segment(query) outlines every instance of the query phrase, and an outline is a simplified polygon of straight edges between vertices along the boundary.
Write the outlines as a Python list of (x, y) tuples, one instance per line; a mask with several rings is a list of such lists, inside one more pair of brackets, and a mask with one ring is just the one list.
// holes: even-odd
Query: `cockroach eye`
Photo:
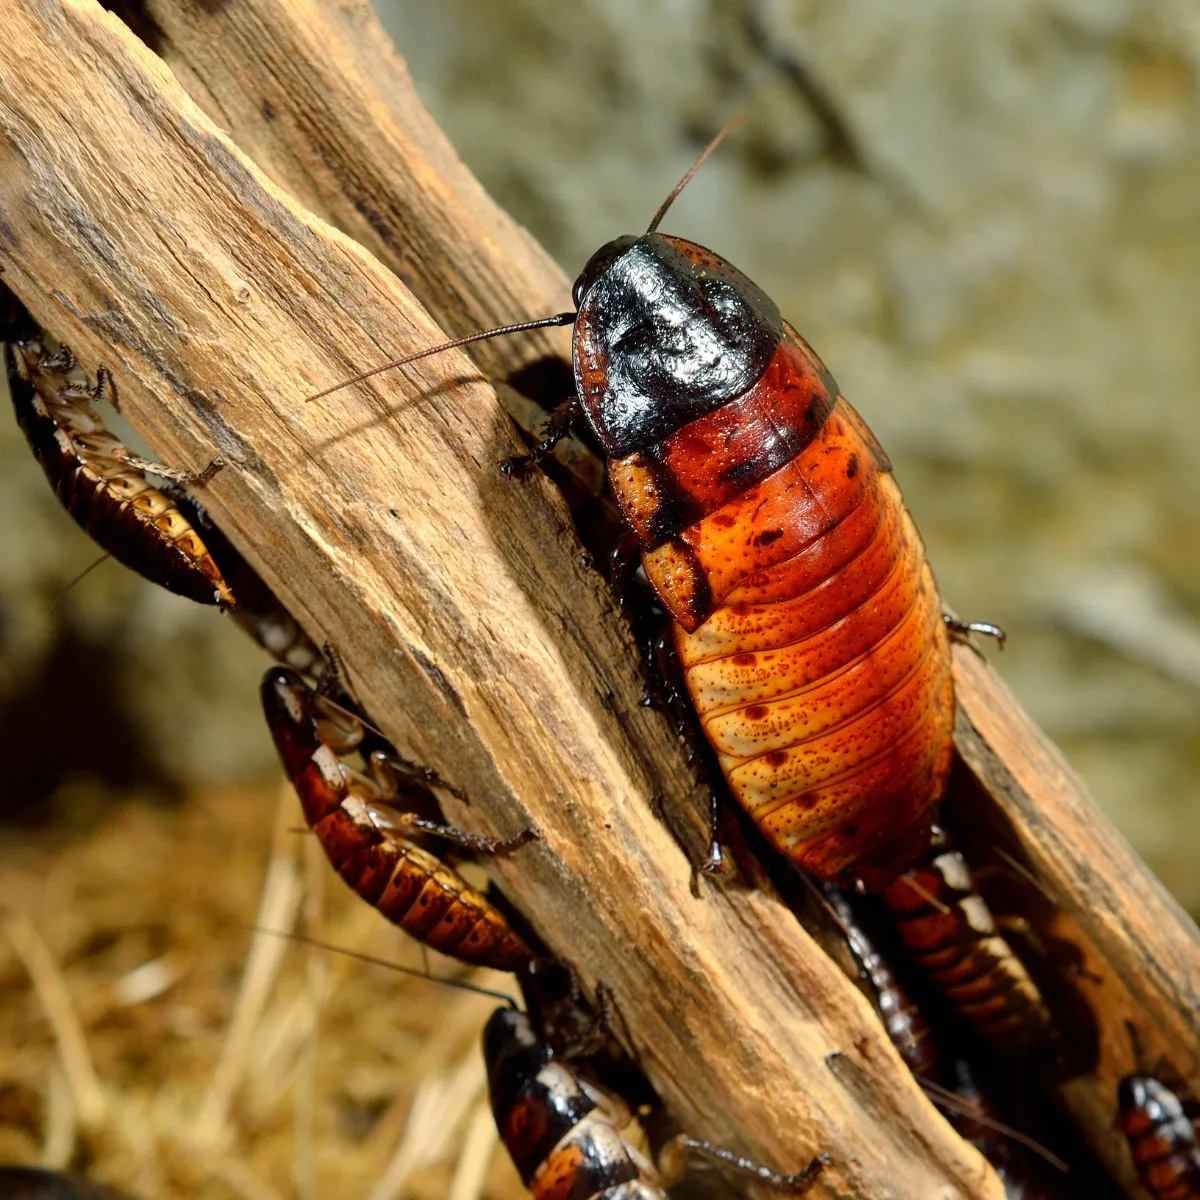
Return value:
[(595, 283), (629, 247), (639, 240), (635, 235), (624, 235), (609, 242), (593, 254), (586, 264), (575, 282), (572, 295), (577, 311), (582, 304), (584, 297)]

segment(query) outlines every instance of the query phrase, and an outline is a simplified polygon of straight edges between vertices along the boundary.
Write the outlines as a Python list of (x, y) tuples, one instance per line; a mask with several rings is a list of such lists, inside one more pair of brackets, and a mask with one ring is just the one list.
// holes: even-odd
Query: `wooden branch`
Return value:
[[(217, 447), (238, 463), (213, 485), (213, 510), (309, 628), (339, 645), (372, 712), (391, 736), (468, 788), (477, 801), (462, 822), (505, 833), (534, 818), (547, 842), (497, 866), (506, 888), (553, 946), (614, 988), (653, 1080), (689, 1127), (790, 1169), (820, 1144), (836, 1156), (828, 1191), (839, 1196), (1001, 1195), (994, 1177), (954, 1138), (914, 1089), (855, 992), (769, 896), (709, 886), (693, 899), (684, 857), (646, 810), (645, 797), (662, 793), (697, 828), (687, 774), (661, 722), (637, 710), (634, 653), (595, 577), (579, 568), (564, 512), (548, 488), (504, 485), (491, 468), (515, 443), (491, 396), (458, 355), (428, 361), (374, 387), (305, 408), (302, 395), (361, 366), (439, 337), (411, 295), (256, 176), (153, 61), (90, 5), (47, 14), (5, 3), (20, 52), (0, 66), (5, 168), (0, 245), (7, 279), (54, 331), (117, 368), (131, 414), (160, 452), (193, 465)], [(251, 0), (235, 6), (155, 5), (163, 51), (192, 93), (276, 179), (383, 255), (451, 333), (565, 307), (565, 281), (526, 237), (487, 201), (430, 122), (365, 7), (316, 9)], [(999, 831), (1057, 901), (1046, 928), (1077, 944), (1089, 971), (1076, 982), (1100, 1018), (1100, 1066), (1064, 1089), (1097, 1148), (1115, 1168), (1125, 1161), (1111, 1127), (1115, 1077), (1130, 1066), (1122, 1019), (1132, 1017), (1157, 1054), (1193, 1038), (1200, 979), (1194, 929), (1161, 893), (991, 675), (968, 653), (959, 655), (960, 750), (978, 785), (953, 798), (967, 825)], [(491, 371), (512, 369), (553, 343), (511, 339), (485, 345), (477, 359)], [(836, 1076), (823, 1060), (840, 1049)]]
[[(567, 297), (565, 282), (543, 256), (530, 257), (527, 237), (485, 198), (424, 111), (389, 42), (366, 6), (329, 9), (300, 21), (289, 6), (258, 0), (206, 13), (176, 0), (157, 0), (153, 10), (165, 37), (160, 51), (197, 95), (209, 95), (239, 144), (280, 182), (371, 250), (402, 277), (445, 329), (464, 332), (562, 308)], [(1040, 936), (1075, 948), (1074, 974), (1064, 982), (1076, 1002), (1096, 1017), (1094, 1056), (1075, 1046), (1077, 1058), (1095, 1057), (1094, 1067), (1064, 1085), (1063, 1096), (1101, 1157), (1128, 1189), (1136, 1191), (1127, 1156), (1111, 1128), (1116, 1081), (1134, 1066), (1124, 1021), (1135, 1021), (1158, 1055), (1195, 1042), (1200, 1000), (1200, 950), (1194, 924), (1163, 891), (993, 673), (971, 651), (958, 648), (955, 667), (960, 711), (958, 747), (976, 786), (960, 779), (947, 804), (956, 823), (973, 831), (978, 850), (993, 840), (1030, 870), (1052, 901), (1051, 907), (1017, 895)], [(483, 344), (473, 354), (485, 370), (511, 370), (527, 361), (518, 338)], [(1189, 1054), (1177, 1069), (1200, 1073), (1200, 1056)], [(1072, 1022), (1072, 1034), (1082, 1042), (1086, 1025)], [(312, 97), (336, 97), (313, 111)], [(428, 192), (414, 180), (437, 182)]]
[(0, 67), (3, 198), (0, 249), (7, 282), (88, 362), (109, 361), (124, 389), (125, 409), (163, 457), (185, 466), (221, 452), (232, 464), (205, 494), (215, 515), (310, 631), (337, 644), (359, 692), (384, 731), (477, 799), (459, 818), (481, 831), (506, 833), (535, 823), (544, 839), (496, 865), (506, 888), (552, 947), (610, 985), (651, 1078), (688, 1127), (791, 1169), (825, 1147), (835, 1160), (820, 1194), (858, 1197), (1001, 1196), (997, 1180), (930, 1107), (884, 1039), (864, 999), (782, 908), (758, 892), (710, 887), (693, 897), (689, 862), (646, 804), (651, 795), (687, 796), (686, 772), (664, 722), (638, 708), (637, 657), (599, 578), (576, 561), (566, 511), (548, 485), (513, 486), (494, 467), (519, 442), (467, 358), (449, 353), (318, 406), (302, 397), (389, 350), (433, 344), (440, 332), (402, 286), (366, 254), (277, 191), (192, 102), (158, 61), (95, 5), (4, 2), (7, 48)]

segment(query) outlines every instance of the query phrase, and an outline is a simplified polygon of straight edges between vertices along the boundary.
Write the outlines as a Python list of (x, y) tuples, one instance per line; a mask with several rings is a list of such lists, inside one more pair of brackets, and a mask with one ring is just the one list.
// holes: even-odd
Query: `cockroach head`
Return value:
[(573, 289), (573, 302), (577, 310), (582, 304), (584, 298), (599, 278), (603, 276), (626, 251), (640, 239), (634, 235), (622, 235), (603, 246), (592, 255), (575, 281)]

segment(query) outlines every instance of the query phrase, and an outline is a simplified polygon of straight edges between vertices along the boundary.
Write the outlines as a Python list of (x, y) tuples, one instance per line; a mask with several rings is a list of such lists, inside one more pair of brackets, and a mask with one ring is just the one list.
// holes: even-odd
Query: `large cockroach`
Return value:
[(233, 605), (233, 594), (213, 556), (175, 497), (147, 482), (147, 472), (179, 484), (203, 485), (221, 467), (217, 458), (200, 472), (187, 472), (140, 458), (108, 431), (94, 404), (105, 398), (116, 408), (117, 398), (111, 374), (101, 365), (93, 382), (76, 378), (76, 360), (67, 346), (48, 352), (42, 335), (26, 312), (19, 309), (4, 331), (6, 371), (17, 420), (63, 506), (104, 551), (133, 570), (170, 591), (201, 603)]
[(414, 804), (427, 809), (431, 800), (423, 770), (411, 767), (386, 748), (367, 752), (368, 773), (356, 771), (340, 758), (362, 749), (368, 729), (355, 714), (308, 687), (296, 673), (284, 667), (268, 669), (261, 690), (264, 712), (283, 765), (299, 796), (307, 823), (342, 879), (388, 919), (431, 948), (465, 962), (505, 970), (522, 970), (534, 955), (500, 912), (459, 874), (413, 839), (441, 838), (479, 853), (504, 853), (531, 839), (531, 830), (499, 842), (448, 826), (410, 810)]
[(820, 1154), (796, 1175), (781, 1175), (723, 1149), (682, 1135), (670, 1141), (654, 1162), (621, 1135), (633, 1118), (625, 1102), (575, 1071), (535, 1030), (528, 1016), (514, 1009), (504, 1008), (496, 1010), (485, 1029), (483, 1042), (491, 1105), (499, 1133), (522, 1179), (537, 1200), (666, 1200), (666, 1188), (682, 1175), (686, 1156), (697, 1155), (796, 1195), (810, 1188), (829, 1159)]
[(934, 826), (930, 846), (921, 863), (892, 882), (883, 892), (883, 902), (894, 916), (901, 937), (915, 959), (955, 1010), (991, 1048), (1001, 1053), (1047, 1046), (1055, 1041), (1056, 1033), (1052, 1017), (1039, 989), (1005, 938), (1000, 934), (987, 903), (979, 893), (964, 855), (952, 847), (943, 831)]
[[(674, 189), (642, 236), (621, 236), (594, 253), (574, 285), (575, 311), (465, 337), (399, 360), (394, 366), (479, 339), (541, 327), (572, 324), (576, 396), (553, 415), (537, 454), (544, 455), (582, 415), (607, 458), (610, 487), (639, 544), (644, 573), (673, 621), (675, 645), (692, 703), (731, 790), (772, 844), (804, 870), (823, 879), (857, 877), (881, 887), (921, 854), (951, 766), (954, 707), (949, 634), (920, 538), (890, 474), (889, 460), (817, 356), (753, 282), (720, 256), (692, 242), (656, 232), (667, 208), (719, 140), (718, 136)], [(721, 863), (715, 819), (708, 868)]]

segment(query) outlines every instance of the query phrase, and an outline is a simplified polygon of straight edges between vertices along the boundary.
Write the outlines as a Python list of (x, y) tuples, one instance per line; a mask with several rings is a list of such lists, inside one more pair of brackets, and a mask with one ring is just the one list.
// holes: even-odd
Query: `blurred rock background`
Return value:
[[(890, 451), (949, 603), (964, 615), (1005, 625), (1010, 648), (992, 660), (1162, 878), (1194, 913), (1200, 906), (1200, 412), (1200, 98), (1200, 10), (1182, 0), (1021, 0), (1001, 5), (892, 5), (863, 0), (674, 0), (670, 3), (443, 0), (441, 4), (378, 3), (427, 103), (483, 182), (573, 272), (602, 241), (641, 228), (700, 144), (734, 112), (749, 118), (678, 202), (666, 227), (720, 250), (761, 283), (815, 346)], [(197, 785), (268, 777), (274, 761), (256, 709), (261, 657), (220, 617), (141, 585), (110, 562), (62, 594), (95, 552), (58, 508), (7, 413), (0, 417), (0, 499), (7, 517), (0, 537), (0, 730), (7, 812), (40, 819), (64, 810), (79, 820), (112, 789), (180, 793)]]

